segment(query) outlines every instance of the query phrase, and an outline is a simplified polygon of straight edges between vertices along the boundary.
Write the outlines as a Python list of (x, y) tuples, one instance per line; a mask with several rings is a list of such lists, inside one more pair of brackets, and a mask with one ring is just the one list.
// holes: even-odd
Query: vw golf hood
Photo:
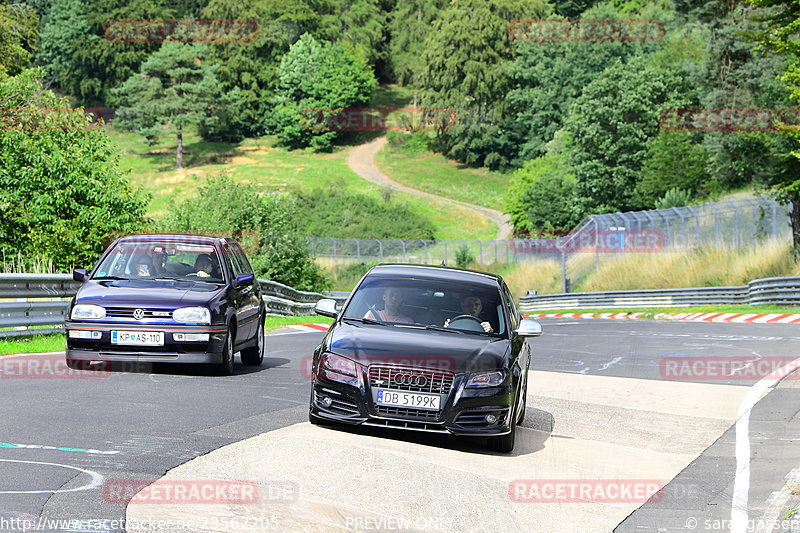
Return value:
[(219, 291), (224, 289), (224, 285), (204, 282), (161, 280), (89, 280), (80, 289), (76, 298), (76, 303), (85, 304), (93, 304), (105, 307), (126, 307), (130, 306), (155, 307), (178, 307), (200, 305), (206, 305)]

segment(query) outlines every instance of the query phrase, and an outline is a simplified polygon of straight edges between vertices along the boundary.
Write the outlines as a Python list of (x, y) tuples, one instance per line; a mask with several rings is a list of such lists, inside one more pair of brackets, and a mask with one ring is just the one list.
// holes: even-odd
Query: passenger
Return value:
[[(479, 318), (482, 311), (482, 302), (479, 297), (471, 296), (466, 296), (461, 301), (461, 308), (464, 314), (465, 314)], [(488, 321), (482, 321), (480, 324), (486, 333), (492, 333), (493, 329), (491, 325)], [(451, 321), (448, 317), (444, 324), (445, 328), (449, 327)]]
[(150, 257), (146, 255), (142, 255), (136, 262), (134, 271), (138, 277), (149, 277), (155, 275), (155, 269), (153, 265), (152, 261)]
[(384, 309), (380, 310), (375, 310), (375, 313), (371, 310), (364, 315), (364, 319), (379, 320), (385, 322), (410, 323), (414, 323), (413, 319), (405, 315), (400, 312), (400, 307), (403, 301), (403, 293), (400, 288), (392, 287), (384, 290), (382, 297), (384, 304)]
[(197, 256), (195, 263), (195, 270), (198, 277), (206, 278), (210, 277), (213, 269), (213, 264), (211, 258), (206, 254), (201, 254)]

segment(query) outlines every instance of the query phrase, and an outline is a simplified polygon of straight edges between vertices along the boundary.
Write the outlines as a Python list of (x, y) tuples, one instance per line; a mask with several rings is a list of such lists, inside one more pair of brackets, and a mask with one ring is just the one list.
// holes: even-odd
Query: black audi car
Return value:
[(489, 437), (490, 448), (509, 453), (514, 447), (516, 424), (524, 418), (530, 351), (525, 338), (542, 335), (541, 326), (535, 321), (521, 318), (508, 287), (500, 276), (455, 268), (407, 265), (374, 266), (361, 280), (339, 312), (335, 300), (319, 300), (315, 309), (318, 314), (337, 318), (314, 353), (309, 419), (313, 423), (327, 421), (461, 435)]
[(66, 361), (71, 368), (78, 368), (86, 361), (168, 363), (195, 363), (214, 364), (221, 375), (233, 373), (235, 352), (240, 351), (243, 365), (259, 366), (263, 361), (265, 308), (260, 286), (240, 245), (231, 238), (189, 235), (133, 235), (118, 239), (106, 250), (92, 271), (74, 270), (73, 278), (84, 283), (71, 303), (65, 327), (67, 338)]

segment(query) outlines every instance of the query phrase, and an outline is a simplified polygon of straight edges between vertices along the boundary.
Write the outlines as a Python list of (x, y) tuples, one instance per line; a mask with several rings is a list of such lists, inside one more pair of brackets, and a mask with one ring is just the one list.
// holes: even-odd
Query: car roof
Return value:
[(119, 239), (120, 243), (142, 242), (143, 243), (155, 241), (160, 242), (167, 241), (171, 241), (183, 243), (189, 242), (194, 244), (209, 245), (213, 245), (218, 242), (230, 242), (234, 239), (206, 235), (188, 234), (141, 234), (125, 236)]
[(451, 267), (430, 265), (396, 264), (382, 264), (374, 267), (368, 272), (367, 276), (386, 277), (406, 277), (411, 278), (418, 277), (428, 279), (436, 279), (465, 282), (496, 287), (502, 284), (502, 277), (495, 274)]

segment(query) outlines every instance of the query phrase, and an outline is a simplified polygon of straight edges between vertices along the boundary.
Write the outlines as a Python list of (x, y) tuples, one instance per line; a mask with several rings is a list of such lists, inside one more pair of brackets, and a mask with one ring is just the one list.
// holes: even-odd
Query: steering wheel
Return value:
[(465, 329), (483, 332), (484, 330), (482, 325), (481, 325), (483, 321), (479, 318), (472, 315), (467, 314), (463, 314), (457, 316), (450, 320), (449, 327), (453, 327), (453, 325), (456, 321), (470, 319), (476, 323), (478, 327), (474, 329), (471, 325)]

